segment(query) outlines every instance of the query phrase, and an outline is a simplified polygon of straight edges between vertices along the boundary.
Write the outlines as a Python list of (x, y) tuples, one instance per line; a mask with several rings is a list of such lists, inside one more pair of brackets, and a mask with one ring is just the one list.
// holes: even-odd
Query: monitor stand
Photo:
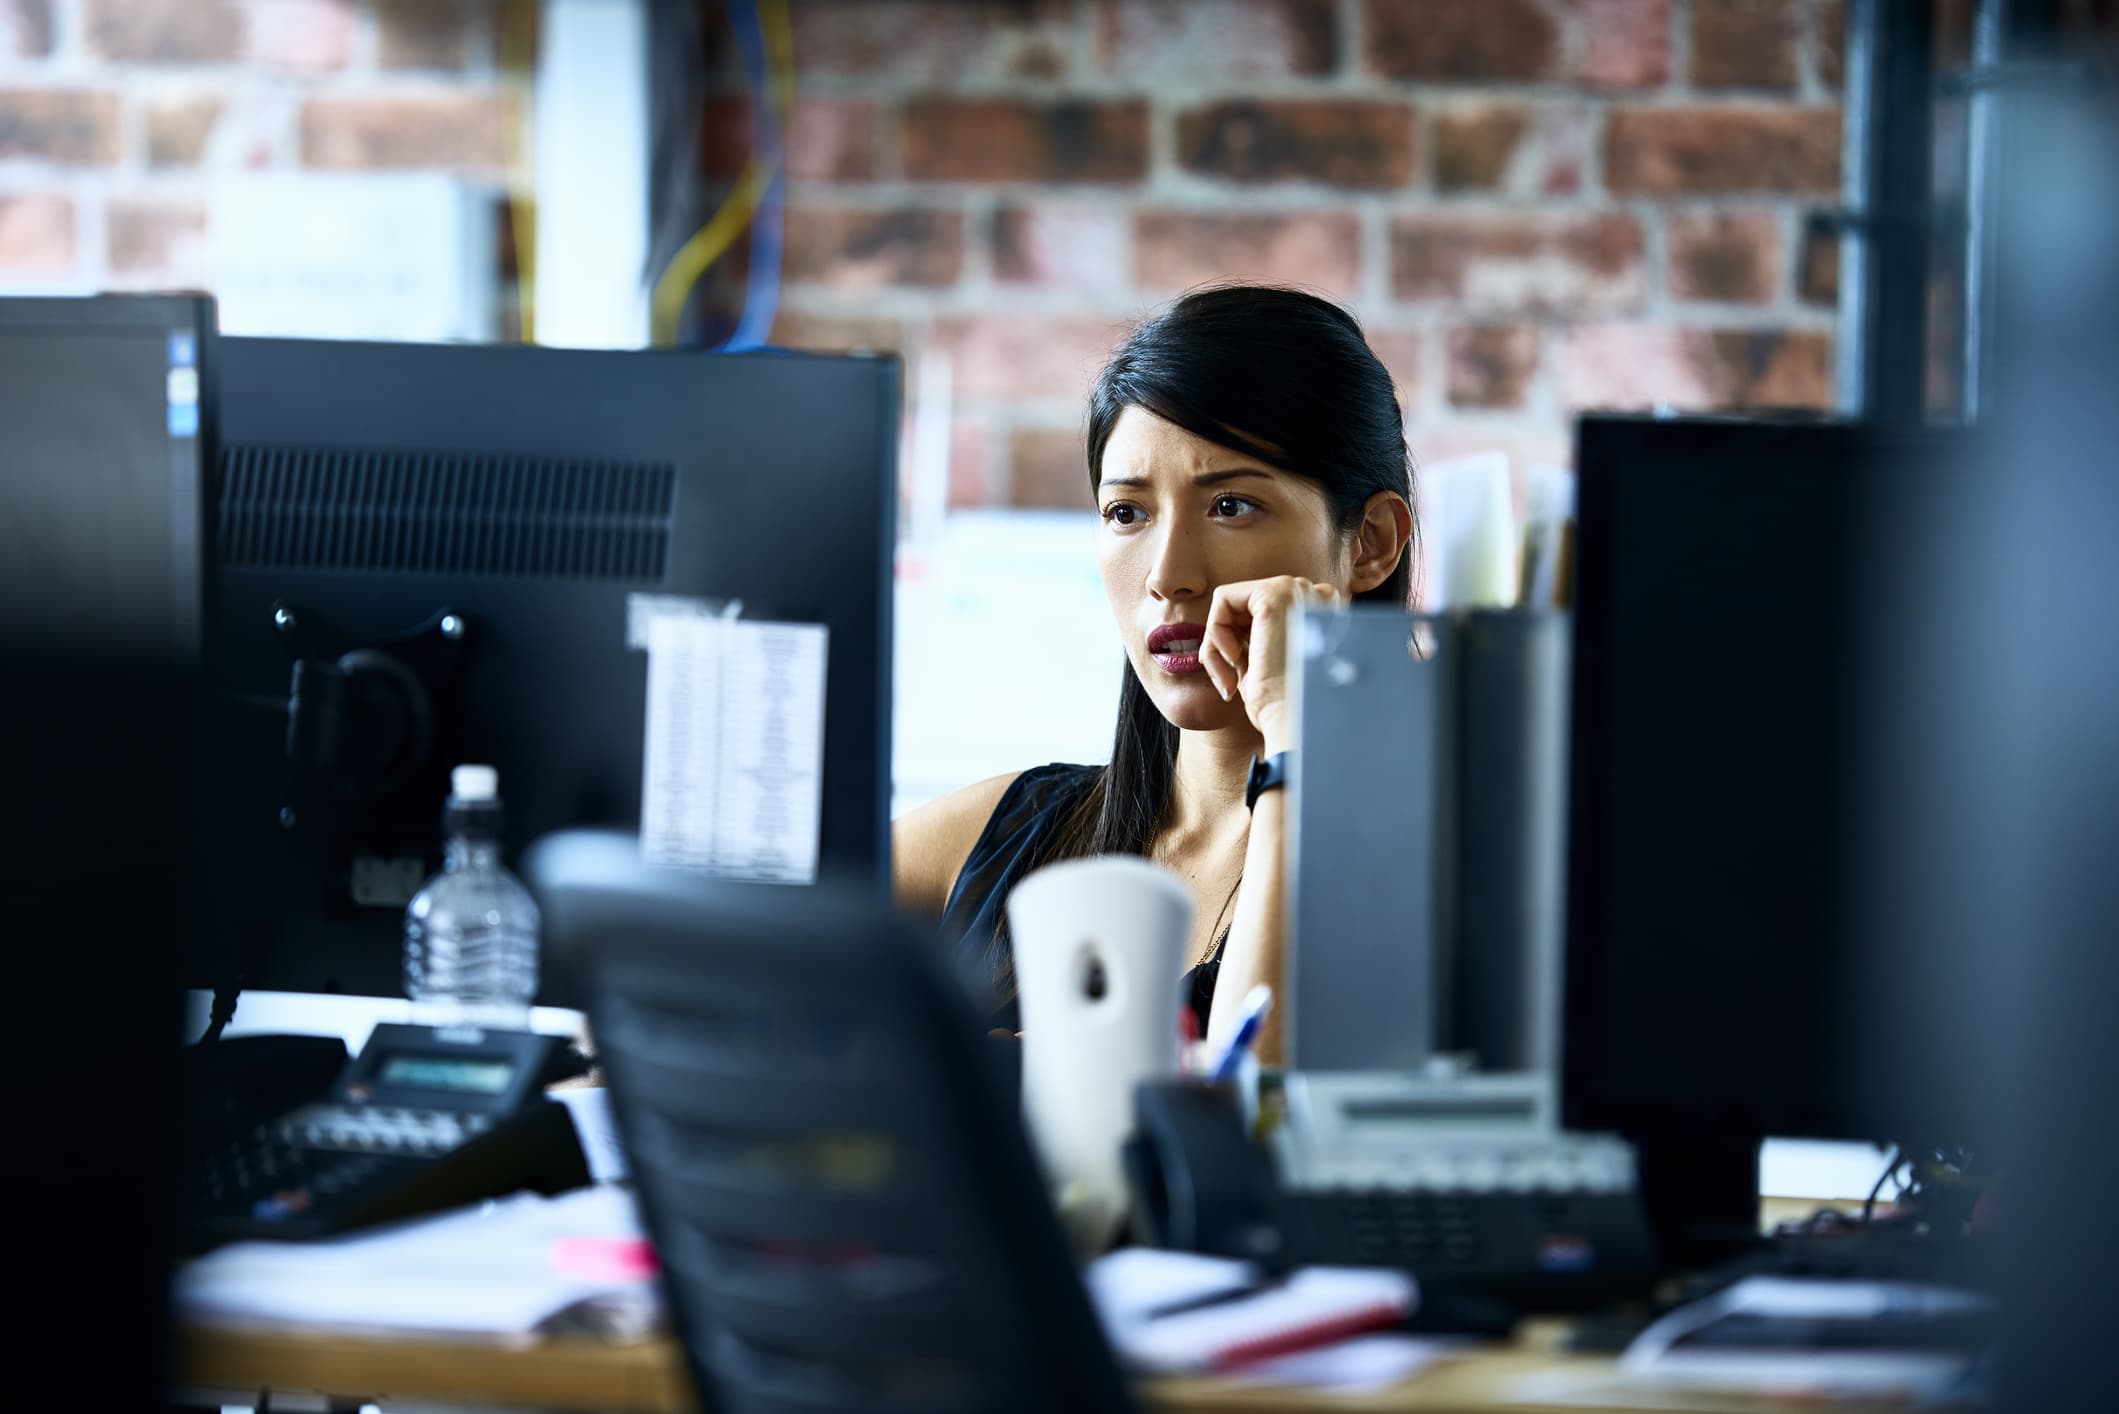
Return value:
[(1638, 1183), (1664, 1271), (1696, 1270), (1716, 1265), (1761, 1242), (1759, 1223), (1759, 1141), (1672, 1134), (1636, 1138)]

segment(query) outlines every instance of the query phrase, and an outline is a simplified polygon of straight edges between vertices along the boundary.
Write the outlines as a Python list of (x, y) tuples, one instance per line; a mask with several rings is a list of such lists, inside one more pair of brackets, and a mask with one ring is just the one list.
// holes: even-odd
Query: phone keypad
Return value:
[(205, 1156), (188, 1175), (188, 1211), (201, 1218), (232, 1217), (276, 1226), (293, 1223), (316, 1211), (359, 1206), (363, 1194), (393, 1187), (411, 1171), (457, 1148), (490, 1129), (494, 1120), (488, 1115), (382, 1107), (317, 1104), (302, 1107)]

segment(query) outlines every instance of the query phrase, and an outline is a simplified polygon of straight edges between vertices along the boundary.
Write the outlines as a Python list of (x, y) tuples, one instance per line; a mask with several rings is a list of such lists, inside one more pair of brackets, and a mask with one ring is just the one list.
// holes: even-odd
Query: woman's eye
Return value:
[(1218, 516), (1232, 518), (1240, 515), (1254, 508), (1254, 504), (1244, 498), (1233, 495), (1223, 495), (1215, 498), (1213, 505), (1213, 513)]
[(1139, 508), (1127, 503), (1114, 503), (1104, 508), (1102, 515), (1106, 522), (1122, 525), (1137, 524), (1141, 516)]

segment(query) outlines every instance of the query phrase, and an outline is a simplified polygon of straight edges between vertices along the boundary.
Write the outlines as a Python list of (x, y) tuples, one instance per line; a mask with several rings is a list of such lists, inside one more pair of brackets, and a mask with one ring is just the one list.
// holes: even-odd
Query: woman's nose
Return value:
[(1151, 562), (1146, 587), (1151, 596), (1159, 600), (1177, 602), (1201, 596), (1207, 592), (1207, 575), (1191, 536), (1172, 530), (1161, 535)]

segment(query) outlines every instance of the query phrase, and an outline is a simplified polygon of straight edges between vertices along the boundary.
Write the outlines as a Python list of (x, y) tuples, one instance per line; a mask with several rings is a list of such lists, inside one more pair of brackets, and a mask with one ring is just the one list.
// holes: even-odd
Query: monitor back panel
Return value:
[[(239, 966), (245, 985), (392, 995), (399, 990), (400, 879), (386, 865), (415, 851), (436, 867), (448, 767), (471, 760), (497, 765), (508, 813), (506, 858), (544, 832), (573, 825), (638, 825), (648, 659), (628, 643), (628, 598), (638, 593), (742, 601), (744, 618), (825, 625), (829, 632), (820, 873), (886, 886), (891, 582), (899, 371), (894, 360), (224, 339), (217, 622), (222, 932), (216, 972)], [(383, 800), (304, 795), (295, 817), (284, 704), (294, 658), (329, 659), (374, 643), (401, 644), (437, 699), (425, 768)], [(571, 980), (551, 974), (539, 1000), (570, 1001)], [(444, 611), (462, 620), (460, 638), (437, 627)]]

